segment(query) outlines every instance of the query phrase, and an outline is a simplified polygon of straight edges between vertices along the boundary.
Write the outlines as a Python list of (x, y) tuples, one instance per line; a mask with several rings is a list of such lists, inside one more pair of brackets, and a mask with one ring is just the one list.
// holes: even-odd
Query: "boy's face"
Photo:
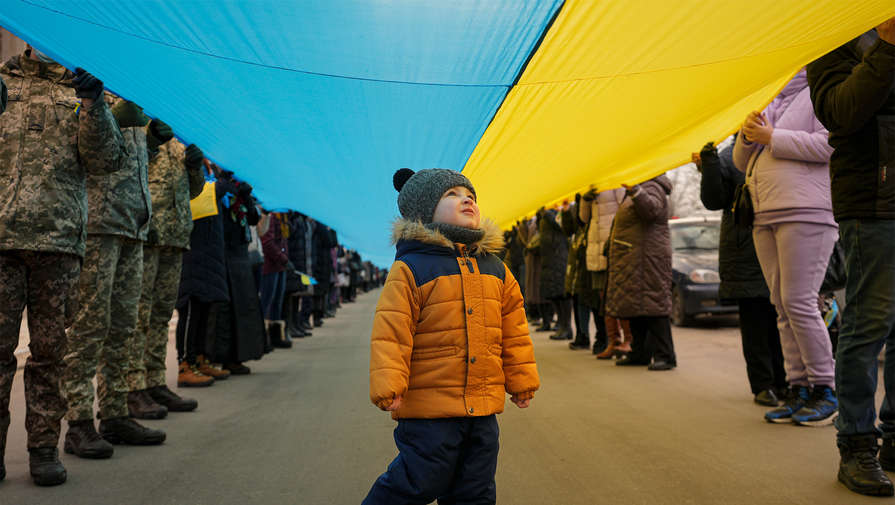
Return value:
[(465, 187), (461, 186), (457, 186), (445, 191), (436, 207), (433, 218), (433, 222), (449, 224), (472, 229), (478, 229), (480, 224), (480, 216), (478, 207), (472, 192)]

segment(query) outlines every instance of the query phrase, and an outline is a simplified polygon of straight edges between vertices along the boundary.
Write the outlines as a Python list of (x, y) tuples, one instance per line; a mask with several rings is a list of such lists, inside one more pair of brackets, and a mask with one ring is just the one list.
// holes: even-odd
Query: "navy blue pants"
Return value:
[(422, 505), (430, 503), (437, 499), (439, 505), (480, 504), (496, 504), (496, 490), (495, 477), (499, 444), (499, 428), (495, 414), (485, 417), (434, 419), (401, 419), (393, 434), (400, 453), (373, 485), (362, 505)]

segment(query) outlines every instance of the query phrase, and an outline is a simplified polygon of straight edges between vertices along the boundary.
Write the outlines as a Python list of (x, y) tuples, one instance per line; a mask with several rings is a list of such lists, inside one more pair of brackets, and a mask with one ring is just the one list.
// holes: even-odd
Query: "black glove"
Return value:
[(186, 149), (185, 154), (185, 165), (187, 169), (197, 169), (201, 167), (202, 162), (204, 158), (204, 154), (200, 148), (194, 144), (190, 144)]
[(709, 163), (718, 162), (719, 160), (717, 150), (712, 142), (707, 142), (700, 152), (700, 157), (701, 163), (700, 169), (708, 160)]
[(143, 112), (141, 107), (130, 101), (126, 100), (121, 100), (112, 107), (111, 111), (117, 122), (120, 128), (141, 127), (146, 125), (149, 119)]
[(170, 126), (158, 119), (153, 119), (149, 124), (149, 132), (162, 144), (172, 139), (174, 135)]
[(83, 69), (79, 67), (75, 71), (75, 75), (72, 82), (78, 98), (86, 99), (90, 99), (95, 101), (99, 100), (103, 92), (103, 82)]
[(240, 182), (237, 189), (237, 194), (242, 197), (246, 197), (251, 194), (252, 190), (252, 186), (246, 182)]

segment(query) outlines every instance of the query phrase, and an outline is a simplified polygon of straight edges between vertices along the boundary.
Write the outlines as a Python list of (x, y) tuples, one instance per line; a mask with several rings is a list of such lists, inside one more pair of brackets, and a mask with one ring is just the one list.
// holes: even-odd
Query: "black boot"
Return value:
[(98, 434), (91, 419), (78, 421), (68, 421), (69, 428), (66, 434), (64, 445), (64, 451), (69, 454), (73, 454), (82, 458), (93, 459), (105, 459), (109, 458), (113, 455), (114, 449), (111, 445)]
[(99, 431), (103, 438), (112, 444), (141, 445), (158, 445), (163, 443), (166, 439), (166, 435), (164, 431), (151, 429), (141, 425), (129, 417), (119, 417), (102, 420), (100, 421)]
[(873, 496), (893, 496), (895, 490), (891, 481), (881, 467), (877, 455), (878, 448), (876, 435), (872, 434), (867, 435), (841, 436), (837, 438), (837, 443), (841, 457), (838, 478), (845, 486), (856, 493)]
[(882, 469), (888, 472), (895, 471), (895, 433), (883, 433), (882, 438), (882, 442), (879, 453), (879, 461)]
[(268, 331), (270, 336), (271, 344), (276, 348), (292, 348), (292, 342), (285, 339), (283, 331), (285, 325), (277, 321), (272, 321), (268, 328)]
[(139, 419), (162, 419), (166, 417), (168, 413), (168, 409), (164, 406), (158, 403), (150, 396), (145, 389), (140, 391), (133, 391), (128, 393), (127, 403), (130, 416)]
[(55, 447), (40, 447), (36, 448), (29, 448), (29, 465), (31, 477), (36, 485), (41, 486), (52, 486), (59, 485), (65, 482), (67, 478), (67, 472), (58, 457), (58, 449)]
[[(589, 327), (580, 320), (584, 317), (579, 314), (578, 317), (578, 331), (573, 342), (568, 343), (571, 350), (586, 350), (590, 349)], [(589, 325), (589, 320), (587, 322)]]
[(166, 385), (163, 385), (147, 389), (147, 391), (150, 397), (157, 403), (166, 407), (169, 412), (186, 412), (195, 410), (198, 406), (198, 402), (194, 399), (184, 398), (171, 391)]
[(0, 481), (4, 480), (6, 475), (5, 465), (4, 461), (6, 441), (8, 429), (10, 422), (10, 418), (7, 414), (5, 418), (0, 418)]

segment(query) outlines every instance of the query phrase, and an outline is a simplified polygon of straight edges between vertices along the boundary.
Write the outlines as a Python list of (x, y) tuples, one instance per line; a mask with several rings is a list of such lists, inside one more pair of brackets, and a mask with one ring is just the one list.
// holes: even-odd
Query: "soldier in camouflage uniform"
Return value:
[(87, 206), (86, 175), (116, 172), (127, 163), (127, 153), (123, 139), (107, 106), (102, 99), (102, 82), (79, 68), (74, 75), (29, 47), (24, 55), (12, 58), (0, 68), (0, 74), (9, 88), (8, 109), (0, 119), (0, 477), (5, 473), (2, 469), (2, 456), (9, 420), (10, 391), (17, 366), (15, 352), (23, 310), (27, 306), (31, 354), (25, 365), (26, 422), (32, 479), (39, 485), (56, 485), (66, 481), (66, 471), (59, 461), (56, 447), (60, 433), (60, 421), (65, 412), (65, 402), (59, 388), (66, 342), (64, 319), (69, 293), (77, 280), (85, 247)]
[[(182, 398), (169, 389), (166, 383), (166, 359), (168, 336), (168, 325), (174, 310), (180, 282), (183, 252), (188, 248), (193, 224), (189, 201), (201, 193), (205, 182), (202, 166), (203, 152), (193, 145), (186, 148), (176, 140), (165, 142), (173, 136), (168, 126), (162, 123), (153, 128), (162, 144), (150, 161), (149, 178), (153, 209), (149, 238), (144, 247), (143, 291), (140, 301), (139, 328), (146, 345), (141, 359), (132, 360), (135, 365), (128, 374), (131, 391), (145, 391), (156, 402), (166, 407), (170, 411), (192, 411), (199, 405), (195, 400)], [(206, 381), (211, 378), (196, 377)]]
[[(163, 431), (146, 428), (129, 417), (127, 376), (130, 348), (135, 341), (143, 266), (143, 242), (147, 238), (151, 213), (151, 199), (148, 187), (147, 118), (139, 107), (129, 101), (120, 101), (111, 108), (127, 147), (128, 162), (122, 170), (113, 174), (89, 175), (87, 182), (89, 213), (86, 254), (79, 279), (79, 308), (68, 334), (68, 351), (64, 358), (65, 368), (62, 379), (62, 389), (68, 403), (67, 419), (70, 425), (63, 445), (66, 452), (86, 458), (110, 458), (114, 449), (108, 442), (136, 445), (154, 445), (162, 443), (166, 436)], [(100, 425), (98, 437), (93, 421), (94, 388), (92, 382), (95, 375)]]

